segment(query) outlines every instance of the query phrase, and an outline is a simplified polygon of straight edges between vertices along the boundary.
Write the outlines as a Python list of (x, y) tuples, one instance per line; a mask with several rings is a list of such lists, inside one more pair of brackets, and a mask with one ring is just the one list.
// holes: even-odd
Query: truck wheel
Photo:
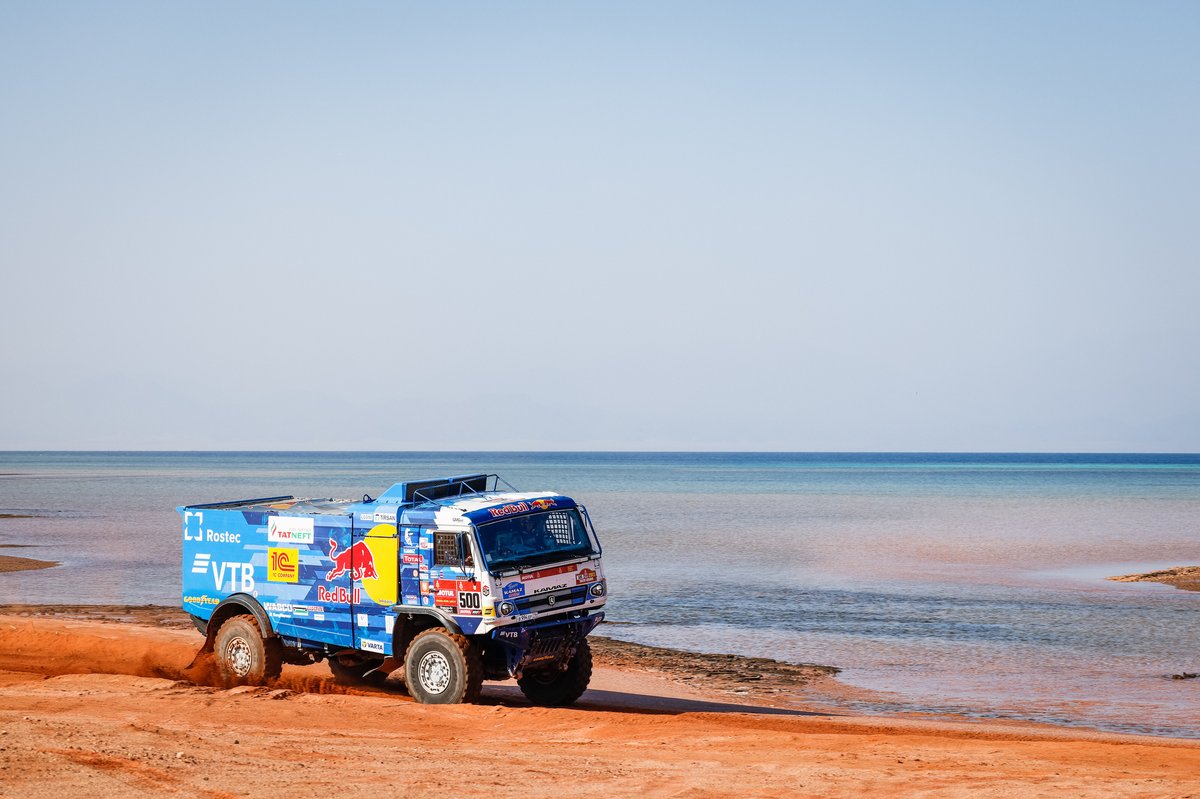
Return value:
[(572, 704), (583, 694), (589, 684), (592, 671), (592, 658), (588, 642), (585, 638), (579, 645), (566, 670), (555, 669), (526, 672), (518, 681), (518, 685), (526, 697), (536, 705), (549, 706), (564, 706)]
[(388, 674), (374, 670), (369, 676), (364, 676), (382, 663), (382, 659), (377, 660), (343, 659), (332, 655), (328, 660), (329, 668), (336, 681), (345, 684), (358, 685), (383, 686)]
[(218, 669), (226, 685), (260, 685), (279, 676), (282, 669), (282, 648), (278, 639), (264, 640), (252, 615), (240, 615), (229, 618), (221, 626), (213, 643)]
[(478, 700), (481, 691), (483, 676), (482, 660), (478, 650), (464, 635), (452, 633), (443, 628), (431, 628), (414, 637), (405, 654), (405, 682), (411, 696), (423, 704), (441, 704), (472, 703)]

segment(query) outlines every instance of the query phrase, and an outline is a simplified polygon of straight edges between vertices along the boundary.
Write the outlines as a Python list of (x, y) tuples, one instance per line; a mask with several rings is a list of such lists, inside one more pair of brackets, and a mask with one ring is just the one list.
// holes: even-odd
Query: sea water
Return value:
[(173, 507), (189, 503), (281, 495), (343, 498), (376, 495), (395, 481), (485, 471), (498, 473), (521, 490), (554, 489), (586, 503), (601, 535), (611, 594), (604, 635), (701, 652), (726, 652), (839, 666), (841, 680), (864, 690), (843, 701), (870, 712), (929, 712), (1056, 722), (1124, 732), (1200, 737), (1200, 679), (1174, 680), (1171, 675), (1200, 671), (1200, 594), (1159, 585), (1112, 583), (1106, 576), (1178, 565), (1200, 565), (1200, 455), (641, 453), (0, 453), (0, 512), (33, 518), (0, 518), (0, 545), (2, 553), (63, 562), (61, 569), (0, 574), (0, 602), (177, 604), (179, 598), (180, 521)]

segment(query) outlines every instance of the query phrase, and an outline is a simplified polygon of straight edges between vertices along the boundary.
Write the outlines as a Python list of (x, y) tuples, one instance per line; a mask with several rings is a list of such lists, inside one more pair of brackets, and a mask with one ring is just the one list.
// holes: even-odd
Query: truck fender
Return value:
[(417, 634), (432, 627), (442, 627), (456, 634), (462, 634), (462, 630), (450, 615), (437, 609), (411, 606), (394, 606), (396, 617), (393, 633), (393, 656), (402, 664), (409, 644)]
[(248, 612), (253, 615), (264, 639), (276, 637), (269, 617), (258, 601), (252, 595), (237, 593), (227, 597), (216, 606), (204, 629), (206, 640), (199, 653), (212, 652), (216, 635), (224, 621), (232, 616), (243, 615)]

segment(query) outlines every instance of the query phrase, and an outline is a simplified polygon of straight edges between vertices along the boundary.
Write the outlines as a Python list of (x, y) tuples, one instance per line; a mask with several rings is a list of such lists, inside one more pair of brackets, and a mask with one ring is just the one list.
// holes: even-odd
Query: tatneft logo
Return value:
[(268, 519), (268, 541), (276, 543), (310, 544), (314, 542), (314, 522), (313, 518), (299, 517), (273, 516)]

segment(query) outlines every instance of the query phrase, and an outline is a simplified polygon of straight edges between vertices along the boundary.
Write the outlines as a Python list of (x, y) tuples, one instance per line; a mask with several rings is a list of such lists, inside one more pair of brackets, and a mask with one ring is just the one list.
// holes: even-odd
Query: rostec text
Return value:
[(241, 533), (231, 533), (226, 531), (218, 532), (209, 529), (205, 531), (206, 533), (206, 541), (214, 543), (226, 543), (241, 544)]

